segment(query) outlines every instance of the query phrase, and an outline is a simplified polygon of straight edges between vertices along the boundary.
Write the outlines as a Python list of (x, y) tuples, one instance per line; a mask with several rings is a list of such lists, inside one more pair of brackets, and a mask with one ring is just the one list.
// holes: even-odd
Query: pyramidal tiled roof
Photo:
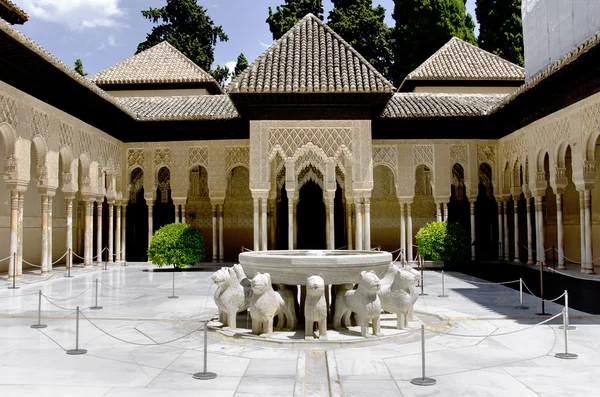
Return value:
[(239, 115), (230, 99), (227, 95), (199, 95), (197, 96), (178, 96), (156, 97), (124, 97), (116, 98), (117, 102), (132, 113), (138, 121), (157, 121), (180, 120), (221, 120), (238, 118)]
[(99, 85), (128, 84), (163, 83), (199, 83), (208, 82), (217, 84), (214, 78), (166, 41), (160, 43), (113, 66), (90, 77), (91, 81)]
[(500, 57), (455, 37), (454, 37), (441, 48), (407, 76), (406, 80), (525, 80), (525, 69)]
[(328, 26), (312, 14), (308, 14), (259, 57), (241, 74), (227, 86), (228, 93), (345, 93), (357, 92), (378, 93), (392, 93), (396, 88), (353, 48)]
[(482, 116), (487, 114), (498, 104), (509, 95), (507, 94), (476, 94), (454, 93), (424, 93), (403, 92), (395, 94), (386, 107), (381, 118), (417, 118), (440, 117), (469, 116)]
[[(10, 22), (14, 23), (23, 24), (29, 20), (29, 17), (27, 13), (16, 5), (15, 3), (9, 0), (0, 0), (0, 7), (4, 7), (8, 12), (12, 12), (14, 16), (11, 18), (15, 20)], [(0, 15), (2, 14), (0, 11)]]

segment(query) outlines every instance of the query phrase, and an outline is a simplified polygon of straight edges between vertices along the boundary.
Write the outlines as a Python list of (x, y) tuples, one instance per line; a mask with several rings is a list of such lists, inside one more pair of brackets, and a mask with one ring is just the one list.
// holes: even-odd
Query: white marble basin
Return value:
[(239, 261), (242, 266), (247, 277), (252, 278), (257, 272), (264, 273), (270, 273), (272, 284), (305, 285), (307, 277), (311, 275), (321, 275), (326, 284), (336, 285), (350, 283), (358, 283), (361, 271), (368, 271), (373, 270), (381, 279), (385, 274), (393, 257), (389, 252), (381, 251), (324, 250), (320, 251), (308, 250), (275, 250), (273, 251), (262, 251), (244, 252), (239, 255)]

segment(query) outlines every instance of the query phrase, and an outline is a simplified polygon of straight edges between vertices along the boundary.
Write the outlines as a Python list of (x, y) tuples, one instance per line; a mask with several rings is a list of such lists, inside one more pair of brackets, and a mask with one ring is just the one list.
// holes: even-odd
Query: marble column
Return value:
[(503, 205), (502, 201), (497, 201), (498, 219), (498, 234), (499, 244), (500, 242), (498, 249), (498, 258), (499, 260), (503, 260), (503, 256), (504, 246), (505, 242), (503, 241), (504, 237), (503, 230), (503, 222), (502, 211)]
[(400, 203), (400, 243), (401, 261), (404, 263), (406, 260), (406, 225), (404, 209), (405, 206), (404, 203)]
[(325, 232), (326, 248), (329, 250), (333, 248), (330, 248), (330, 218), (329, 220), (330, 207), (328, 199), (327, 199), (324, 194), (323, 202), (325, 206)]
[(184, 203), (185, 204), (181, 204), (181, 223), (187, 223), (186, 220), (186, 204)]
[(353, 201), (351, 200), (347, 200), (346, 205), (346, 217), (347, 239), (347, 248), (348, 250), (352, 250), (354, 249), (353, 244), (353, 227), (352, 220), (353, 218), (352, 213)]
[(412, 221), (411, 209), (412, 203), (407, 203), (407, 256), (407, 260), (412, 262), (413, 258), (413, 246), (412, 241), (413, 243)]
[[(102, 231), (103, 217), (103, 210), (102, 205), (103, 201), (103, 197), (98, 197), (96, 201), (97, 204), (96, 209), (96, 219), (97, 217), (96, 226), (96, 233), (97, 237), (96, 242), (96, 250), (97, 254), (96, 259), (97, 266), (101, 266), (103, 257), (102, 251), (103, 249)], [(110, 209), (109, 212), (110, 215)]]
[[(114, 263), (114, 258), (113, 260), (115, 254), (114, 249), (114, 208), (115, 206), (113, 201), (108, 202), (108, 203), (108, 245), (106, 257), (108, 263)], [(101, 261), (102, 257), (99, 253), (98, 260)], [(101, 239), (101, 237), (98, 238)]]
[(23, 232), (24, 202), (24, 193), (20, 191), (18, 202), (19, 207), (18, 212), (18, 226), (17, 249), (17, 277), (21, 277), (22, 273), (23, 257)]
[(506, 261), (510, 260), (509, 245), (509, 238), (508, 215), (509, 205), (508, 201), (504, 202), (503, 203), (503, 231), (504, 235), (503, 239), (504, 243), (504, 258)]
[(294, 231), (293, 236), (293, 249), (297, 249), (298, 231), (297, 212), (299, 200), (299, 198), (296, 198), (294, 202), (293, 211), (293, 227)]
[(269, 209), (268, 213), (269, 225), (269, 245), (273, 251), (276, 247), (276, 233), (277, 223), (276, 218), (277, 208), (275, 199), (271, 199), (269, 202)]
[(73, 262), (73, 202), (74, 196), (68, 195), (65, 196), (66, 202), (66, 250), (67, 248), (66, 265), (67, 267), (71, 267)]
[(154, 200), (146, 200), (148, 207), (148, 248), (150, 245), (150, 243), (152, 239), (153, 233), (153, 210)]
[(19, 192), (16, 190), (11, 190), (10, 209), (10, 233), (9, 252), (11, 256), (9, 261), (8, 276), (9, 280), (16, 276), (17, 270), (17, 260), (16, 255), (18, 247), (18, 223), (19, 201)]
[(545, 263), (545, 253), (544, 228), (543, 220), (542, 201), (542, 195), (534, 197), (535, 204), (535, 208), (537, 223), (536, 235), (537, 237), (537, 261), (540, 262)]
[(520, 260), (520, 250), (519, 243), (520, 245), (519, 236), (519, 228), (518, 209), (519, 197), (513, 197), (514, 209), (513, 219), (514, 221), (514, 225), (513, 229), (514, 233), (514, 262), (519, 264)]
[[(117, 203), (116, 207), (115, 234), (115, 255), (114, 259), (116, 262), (120, 262), (121, 254), (121, 204)], [(113, 258), (111, 254), (111, 261)]]
[(218, 214), (219, 240), (219, 261), (222, 262), (224, 261), (224, 203), (220, 203), (217, 208)]
[(362, 204), (362, 200), (359, 198), (355, 200), (355, 207), (356, 225), (355, 229), (356, 229), (355, 239), (356, 245), (356, 250), (363, 250), (363, 231)]
[(48, 260), (49, 272), (52, 272), (53, 268), (53, 197), (55, 193), (53, 192), (48, 195)]
[(564, 241), (563, 218), (563, 204), (562, 202), (563, 194), (561, 191), (557, 191), (556, 194), (557, 218), (557, 232), (558, 268), (560, 270), (566, 269), (564, 262)]
[(91, 198), (84, 200), (85, 221), (84, 238), (84, 267), (92, 266), (93, 262), (93, 204), (94, 200)]
[(436, 220), (437, 222), (441, 222), (442, 220), (441, 203), (437, 201), (435, 202), (436, 208)]
[(126, 262), (126, 210), (127, 206), (125, 203), (122, 207), (122, 221), (121, 242), (121, 252), (120, 261), (122, 262)]
[(531, 197), (526, 196), (526, 211), (527, 233), (527, 264), (533, 264), (533, 257), (532, 238), (532, 234), (533, 226), (531, 216)]
[(448, 221), (448, 203), (446, 202), (442, 202), (442, 220), (446, 222)]
[(180, 223), (179, 220), (179, 204), (174, 204), (174, 223)]
[(364, 240), (363, 249), (367, 250), (371, 250), (371, 233), (370, 228), (371, 224), (370, 219), (370, 198), (365, 198), (364, 201)]
[(253, 224), (254, 236), (253, 247), (254, 251), (260, 251), (260, 220), (259, 216), (260, 206), (260, 199), (256, 197), (253, 200)]
[(218, 240), (217, 217), (217, 208), (218, 204), (212, 204), (211, 208), (212, 216), (212, 251), (213, 255), (212, 257), (213, 262), (217, 262), (219, 258), (218, 257)]
[(261, 251), (267, 251), (268, 247), (268, 242), (267, 238), (268, 234), (267, 223), (267, 211), (268, 205), (266, 197), (262, 197), (261, 199), (261, 238), (260, 236), (261, 242)]
[(294, 250), (294, 222), (295, 218), (294, 213), (294, 199), (288, 191), (288, 250)]
[(470, 210), (470, 221), (471, 249), (471, 260), (474, 261), (476, 260), (476, 245), (475, 241), (476, 235), (475, 212), (475, 206), (476, 198), (469, 198)]
[(41, 225), (42, 223), (41, 232), (41, 270), (42, 274), (50, 273), (50, 270), (48, 260), (48, 194), (41, 194), (41, 206), (42, 210), (41, 217)]
[(327, 224), (328, 228), (328, 249), (333, 250), (335, 249), (335, 192), (332, 192), (329, 196), (327, 200), (329, 209), (328, 214)]
[(585, 262), (586, 264), (585, 273), (594, 274), (593, 263), (592, 231), (591, 203), (591, 190), (587, 189), (584, 192), (584, 199), (585, 221), (585, 237), (586, 249)]
[(581, 273), (585, 273), (586, 265), (585, 267), (586, 257), (586, 234), (585, 225), (584, 192), (579, 190), (579, 201), (580, 217), (579, 221), (580, 227), (580, 263), (581, 261), (580, 270)]

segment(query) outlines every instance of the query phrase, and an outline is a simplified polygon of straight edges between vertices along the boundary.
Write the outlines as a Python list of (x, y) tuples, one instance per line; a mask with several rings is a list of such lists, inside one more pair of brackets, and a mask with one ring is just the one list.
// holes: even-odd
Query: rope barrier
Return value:
[[(108, 336), (116, 340), (129, 344), (139, 346), (151, 346), (164, 345), (178, 341), (187, 337), (200, 330), (201, 328), (196, 329), (189, 333), (182, 336), (169, 341), (164, 342), (146, 343), (141, 343), (128, 341), (124, 339), (117, 337), (109, 333), (101, 328), (93, 322), (82, 313), (81, 314), (90, 324), (103, 333)], [(148, 336), (143, 334), (151, 340)], [(138, 332), (143, 333), (138, 330)]]
[(1, 263), (11, 258), (13, 255), (9, 255), (9, 256), (1, 260), (0, 259), (0, 263)]
[(80, 256), (74, 252), (72, 252), (73, 255), (78, 258), (82, 260), (85, 260), (85, 258)]
[(32, 285), (30, 284), (35, 284), (39, 283), (44, 282), (54, 277), (54, 275), (52, 275), (44, 279), (31, 282), (21, 282), (21, 284)]
[(555, 273), (560, 274), (565, 276), (570, 277), (577, 279), (585, 280), (589, 281), (594, 279), (582, 277), (565, 273), (557, 270), (552, 269), (548, 269), (551, 271)]
[[(541, 298), (534, 294), (529, 288), (523, 280), (522, 283), (525, 287), (529, 293), (531, 295), (539, 299), (541, 299)], [(556, 298), (550, 300), (546, 299), (543, 299), (548, 302), (553, 302), (558, 300), (567, 294), (564, 291), (561, 295)]]
[(521, 282), (520, 281), (519, 279), (511, 281), (501, 282), (493, 283), (495, 282), (480, 282), (472, 280), (465, 279), (458, 277), (455, 276), (448, 273), (444, 273), (446, 274), (450, 277), (463, 281), (477, 284), (488, 285), (502, 285)]
[(55, 301), (65, 301), (72, 300), (82, 295), (92, 288), (93, 284), (92, 284), (85, 290), (79, 294), (75, 296), (66, 298), (56, 298), (43, 294), (46, 298)]
[(565, 293), (562, 294), (556, 298), (555, 299), (547, 300), (548, 302), (552, 302), (556, 301), (561, 298), (565, 296), (567, 294)]
[(23, 262), (29, 265), (37, 268), (41, 268), (43, 266), (36, 265), (29, 262), (24, 259), (22, 259)]
[(242, 248), (242, 252), (246, 251), (247, 252), (253, 252), (253, 250), (246, 248), (244, 246), (240, 247)]
[(48, 302), (54, 306), (62, 310), (69, 311), (75, 311), (78, 309), (76, 308), (66, 308), (56, 304), (50, 300), (42, 293), (42, 295), (47, 301)]
[(57, 264), (60, 261), (67, 255), (68, 251), (66, 251), (59, 259), (52, 263), (52, 265), (53, 265)]
[(44, 332), (41, 329), (37, 328), (38, 331), (42, 333), (42, 334), (48, 338), (63, 350), (66, 351), (68, 350), (66, 349), (61, 345), (54, 339)]

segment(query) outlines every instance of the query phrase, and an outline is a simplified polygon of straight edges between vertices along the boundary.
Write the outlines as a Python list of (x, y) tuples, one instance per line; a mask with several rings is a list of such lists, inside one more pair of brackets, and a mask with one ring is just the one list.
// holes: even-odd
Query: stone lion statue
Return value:
[[(349, 325), (347, 321), (350, 312), (354, 312), (358, 324), (361, 328), (361, 335), (367, 338), (367, 328), (371, 320), (374, 336), (381, 336), (380, 322), (381, 304), (378, 295), (380, 288), (380, 280), (377, 276), (374, 271), (361, 271), (361, 279), (356, 290), (340, 290), (336, 296), (336, 304), (334, 318), (334, 328), (339, 329)], [(346, 319), (345, 324), (342, 324), (342, 319)]]
[(295, 296), (292, 290), (291, 290), (284, 284), (278, 284), (276, 293), (278, 293), (282, 298), (284, 302), (284, 310), (280, 310), (277, 314), (277, 324), (275, 328), (279, 330), (283, 329), (286, 330), (295, 330), (297, 327), (297, 320), (295, 308)]
[(318, 276), (310, 276), (307, 278), (306, 289), (306, 296), (304, 308), (305, 324), (305, 339), (310, 340), (314, 338), (314, 324), (316, 321), (319, 332), (319, 339), (323, 340), (327, 340), (327, 306), (325, 296), (325, 286), (323, 278), (317, 275)]
[(251, 286), (252, 292), (249, 309), (252, 319), (252, 333), (258, 335), (265, 334), (269, 334), (273, 332), (273, 323), (275, 315), (282, 314), (285, 318), (285, 322), (288, 328), (293, 329), (297, 328), (297, 321), (295, 313), (293, 300), (290, 300), (288, 296), (287, 302), (282, 295), (288, 295), (279, 291), (274, 291), (269, 273), (257, 273), (251, 281)]
[(383, 310), (397, 315), (397, 328), (400, 329), (408, 325), (408, 321), (412, 318), (413, 308), (418, 296), (415, 290), (415, 276), (409, 271), (402, 269), (398, 269), (394, 276), (392, 284), (382, 286), (379, 296)]
[(211, 279), (217, 286), (214, 296), (215, 302), (219, 310), (219, 320), (224, 326), (228, 326), (233, 329), (237, 328), (236, 319), (237, 313), (246, 310), (249, 304), (249, 290), (244, 289), (239, 280), (235, 269), (223, 267), (212, 275)]

